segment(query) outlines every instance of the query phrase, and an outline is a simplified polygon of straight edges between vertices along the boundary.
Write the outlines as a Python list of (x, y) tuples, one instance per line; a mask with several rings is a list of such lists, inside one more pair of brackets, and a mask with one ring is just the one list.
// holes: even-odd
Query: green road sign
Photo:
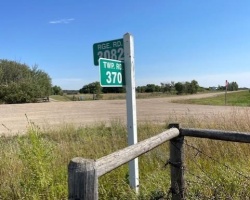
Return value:
[(100, 74), (100, 83), (102, 87), (121, 87), (125, 85), (125, 75), (124, 62), (116, 60), (107, 59), (103, 58), (100, 58), (99, 60)]
[(123, 39), (118, 39), (116, 40), (108, 41), (99, 43), (95, 43), (93, 46), (94, 64), (94, 65), (98, 66), (99, 64), (99, 58), (105, 58), (109, 59), (116, 60), (124, 61), (124, 52), (123, 43)]

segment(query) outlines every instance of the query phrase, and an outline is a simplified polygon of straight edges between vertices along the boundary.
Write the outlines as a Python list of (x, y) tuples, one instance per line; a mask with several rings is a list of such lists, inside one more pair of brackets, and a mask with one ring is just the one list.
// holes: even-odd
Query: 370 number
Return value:
[(123, 48), (119, 48), (117, 49), (108, 50), (102, 51), (98, 51), (98, 53), (97, 53), (99, 57), (100, 58), (104, 58), (116, 60), (124, 61), (124, 50)]
[(122, 82), (122, 73), (120, 72), (113, 72), (107, 71), (106, 73), (107, 79), (106, 77), (106, 82), (109, 84), (121, 84)]

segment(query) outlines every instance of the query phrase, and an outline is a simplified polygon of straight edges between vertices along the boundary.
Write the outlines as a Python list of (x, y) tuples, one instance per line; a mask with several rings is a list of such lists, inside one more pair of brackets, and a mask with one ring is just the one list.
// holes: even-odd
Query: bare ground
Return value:
[[(108, 123), (113, 120), (120, 120), (126, 122), (126, 100), (99, 100), (97, 101), (55, 102), (55, 101), (45, 103), (23, 104), (5, 105), (7, 104), (0, 105), (0, 135), (12, 135), (25, 133), (30, 122), (33, 123), (41, 128), (56, 127), (66, 123), (75, 124), (78, 126), (83, 126), (93, 124), (99, 122), (103, 122)], [(193, 115), (197, 116), (226, 114), (232, 112), (233, 108), (229, 106), (212, 106), (194, 105), (171, 103), (172, 100), (176, 99), (199, 98), (217, 95), (218, 93), (214, 94), (210, 93), (208, 94), (204, 94), (181, 96), (161, 98), (143, 99), (137, 99), (137, 118), (139, 122), (148, 121), (163, 123), (172, 115), (180, 116), (183, 115)], [(243, 111), (250, 108), (236, 108)]]

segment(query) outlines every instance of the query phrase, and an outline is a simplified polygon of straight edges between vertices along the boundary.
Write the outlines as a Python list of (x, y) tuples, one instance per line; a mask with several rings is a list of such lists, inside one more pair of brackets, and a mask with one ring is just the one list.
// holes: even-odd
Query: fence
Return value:
[(183, 146), (184, 142), (184, 136), (195, 137), (237, 142), (250, 143), (250, 133), (237, 132), (231, 131), (225, 131), (201, 129), (195, 129), (179, 128), (179, 124), (170, 124), (169, 129), (157, 135), (113, 153), (96, 160), (85, 159), (80, 157), (73, 158), (70, 162), (68, 168), (68, 178), (69, 200), (98, 200), (98, 177), (99, 177), (130, 161), (139, 156), (170, 140), (170, 158), (167, 164), (170, 164), (171, 170), (171, 186), (172, 200), (180, 200), (185, 198), (184, 162), (184, 150)]

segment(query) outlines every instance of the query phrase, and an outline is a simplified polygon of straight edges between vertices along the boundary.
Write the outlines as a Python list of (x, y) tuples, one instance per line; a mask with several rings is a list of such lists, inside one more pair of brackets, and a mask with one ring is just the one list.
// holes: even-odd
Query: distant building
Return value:
[(218, 89), (218, 87), (209, 87), (209, 91), (210, 90), (214, 91)]

